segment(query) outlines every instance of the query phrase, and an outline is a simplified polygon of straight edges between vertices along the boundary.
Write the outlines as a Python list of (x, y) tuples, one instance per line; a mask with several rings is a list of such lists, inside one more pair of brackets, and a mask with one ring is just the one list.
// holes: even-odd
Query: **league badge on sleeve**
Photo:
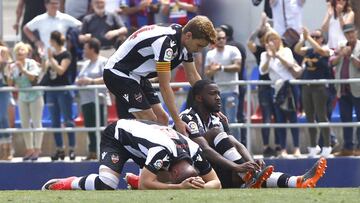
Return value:
[(199, 133), (198, 125), (193, 121), (191, 121), (188, 123), (189, 129), (190, 127), (190, 132), (191, 134), (195, 134)]
[(165, 50), (164, 61), (171, 61), (173, 58), (173, 50), (170, 48), (168, 48)]

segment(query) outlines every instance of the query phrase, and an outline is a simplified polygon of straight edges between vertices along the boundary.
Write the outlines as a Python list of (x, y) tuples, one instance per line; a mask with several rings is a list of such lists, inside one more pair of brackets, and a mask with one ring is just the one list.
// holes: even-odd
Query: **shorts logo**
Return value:
[(119, 156), (116, 154), (112, 154), (111, 157), (112, 162), (115, 164), (119, 161)]
[(135, 100), (139, 102), (140, 104), (142, 101), (142, 94), (140, 93), (134, 95)]
[(170, 48), (169, 48), (165, 50), (164, 61), (171, 61), (173, 58), (173, 50)]
[(190, 133), (193, 134), (199, 133), (199, 130), (197, 125), (194, 121), (190, 121), (188, 124), (188, 125), (190, 129)]
[(107, 153), (108, 152), (103, 152), (101, 155), (102, 159), (104, 159)]
[(153, 163), (155, 169), (158, 170), (160, 170), (162, 168), (163, 164), (163, 160), (159, 159), (160, 160), (155, 161), (154, 165)]
[(123, 97), (128, 103), (129, 101), (129, 95), (128, 94), (124, 94)]

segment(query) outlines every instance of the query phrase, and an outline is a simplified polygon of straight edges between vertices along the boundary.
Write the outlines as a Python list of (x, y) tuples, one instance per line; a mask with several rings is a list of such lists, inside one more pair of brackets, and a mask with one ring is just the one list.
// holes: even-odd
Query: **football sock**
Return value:
[(267, 188), (291, 188), (296, 187), (296, 183), (298, 178), (297, 176), (290, 176), (286, 174), (279, 172), (273, 172), (269, 178), (263, 183), (262, 187)]

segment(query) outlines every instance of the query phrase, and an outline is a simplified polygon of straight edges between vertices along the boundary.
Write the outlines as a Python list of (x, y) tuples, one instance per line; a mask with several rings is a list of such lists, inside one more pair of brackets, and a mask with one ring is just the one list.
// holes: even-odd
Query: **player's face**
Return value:
[(207, 110), (212, 113), (215, 113), (220, 111), (221, 107), (221, 101), (220, 92), (218, 86), (215, 84), (210, 84), (205, 87), (203, 92), (202, 93), (201, 98), (202, 96), (202, 103)]

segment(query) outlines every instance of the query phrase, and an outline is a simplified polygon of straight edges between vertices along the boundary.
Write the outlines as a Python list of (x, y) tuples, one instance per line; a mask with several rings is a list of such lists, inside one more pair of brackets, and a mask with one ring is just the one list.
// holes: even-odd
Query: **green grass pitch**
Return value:
[(92, 202), (103, 203), (115, 202), (124, 203), (176, 203), (208, 203), (212, 202), (217, 203), (238, 203), (243, 202), (248, 203), (259, 202), (263, 203), (276, 202), (285, 202), (289, 203), (304, 202), (328, 203), (329, 202), (344, 203), (359, 202), (360, 198), (360, 188), (319, 188), (315, 189), (234, 189), (212, 190), (150, 190), (144, 191), (128, 190), (106, 191), (0, 191), (0, 202), (6, 202), (10, 203), (17, 202), (41, 202), (45, 203), (50, 202), (84, 202), (88, 203)]

